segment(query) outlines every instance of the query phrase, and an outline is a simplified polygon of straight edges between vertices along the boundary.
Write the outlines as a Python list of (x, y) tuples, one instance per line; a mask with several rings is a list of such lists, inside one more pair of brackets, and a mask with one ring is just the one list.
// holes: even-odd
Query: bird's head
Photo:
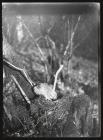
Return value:
[(52, 85), (48, 85), (47, 83), (43, 83), (39, 84), (39, 85), (34, 87), (34, 90), (37, 95), (41, 95), (45, 97), (45, 99), (49, 100), (53, 100), (57, 99), (57, 94), (54, 90), (53, 92), (53, 88)]

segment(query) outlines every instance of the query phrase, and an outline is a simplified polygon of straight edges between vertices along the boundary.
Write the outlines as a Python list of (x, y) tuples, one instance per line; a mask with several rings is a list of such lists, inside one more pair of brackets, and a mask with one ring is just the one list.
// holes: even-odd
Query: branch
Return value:
[[(78, 26), (78, 24), (80, 20), (80, 16), (79, 15), (78, 20), (76, 24), (73, 32), (72, 33), (71, 38), (68, 42), (68, 44), (64, 53), (64, 56), (66, 56), (67, 52), (70, 47), (71, 44), (70, 56), (69, 54), (69, 61), (71, 59), (72, 53), (72, 44), (74, 36), (75, 33)], [(55, 91), (57, 80), (57, 78), (59, 74), (63, 68), (63, 64), (62, 66), (61, 64), (55, 75), (55, 79), (53, 89)], [(68, 19), (68, 21), (68, 26), (70, 23)]]
[[(34, 40), (34, 38), (28, 27), (27, 26), (24, 21), (21, 17), (20, 19), (22, 23), (26, 29), (32, 39), (34, 44), (36, 45), (42, 57), (42, 58), (41, 57), (42, 61), (44, 61), (44, 55), (40, 47), (39, 47), (39, 45), (38, 45), (37, 41), (39, 40), (41, 37), (38, 39), (37, 40)], [(42, 59), (43, 58), (43, 59)]]
[(3, 64), (4, 64), (17, 71), (21, 73), (20, 74), (24, 77), (27, 82), (29, 82), (29, 83), (32, 87), (34, 84), (34, 83), (30, 78), (27, 73), (26, 70), (19, 68), (15, 66), (8, 61), (3, 58)]
[(51, 26), (48, 30), (47, 28), (47, 32), (49, 35), (51, 31), (55, 25), (55, 23), (52, 25)]
[(79, 15), (78, 20), (75, 26), (74, 30), (72, 34), (72, 40), (76, 31), (81, 18), (81, 15), (80, 17)]
[[(68, 44), (64, 53), (64, 57), (66, 55), (71, 43), (72, 44), (72, 42), (76, 31), (81, 17), (79, 15), (77, 23), (76, 24), (73, 32), (72, 32), (72, 34), (71, 34), (71, 39), (68, 41)], [(72, 47), (71, 47), (71, 51), (72, 51)], [(69, 20), (68, 20), (68, 23), (69, 23)], [(72, 45), (71, 45), (72, 46)]]
[(12, 120), (12, 117), (10, 113), (7, 109), (5, 105), (3, 105), (4, 110), (6, 114), (10, 121)]
[[(53, 27), (52, 25), (52, 27), (48, 29), (45, 36), (43, 37), (46, 39), (47, 43), (48, 46), (52, 46), (51, 47), (50, 49), (54, 51), (51, 53), (57, 56), (55, 57), (58, 57), (57, 54), (55, 42), (50, 38), (49, 34), (51, 30)], [(40, 16), (39, 16), (40, 28), (42, 24), (41, 23)], [(56, 83), (54, 81), (55, 85), (54, 86), (54, 91), (55, 89)], [(42, 29), (42, 28), (41, 27), (41, 29)], [(50, 44), (51, 45), (49, 45), (49, 44)], [(47, 65), (48, 67), (48, 64)]]
[(55, 75), (55, 78), (53, 87), (53, 91), (55, 91), (57, 80), (59, 74), (63, 68), (63, 64), (62, 66), (61, 64)]
[(42, 37), (40, 36), (38, 39), (34, 40), (34, 38), (31, 32), (30, 31), (22, 18), (19, 19), (23, 22), (22, 23), (28, 32), (33, 41), (34, 45), (35, 44), (39, 51), (41, 55), (41, 59), (45, 66), (46, 74), (48, 74), (48, 70), (47, 65), (45, 62), (45, 58), (43, 52), (40, 47), (38, 43), (37, 44), (38, 40)]
[(24, 98), (28, 104), (31, 104), (31, 102), (21, 87), (16, 79), (12, 74), (11, 76), (18, 88), (21, 94)]
[[(66, 48), (64, 52), (64, 57), (67, 53), (67, 49), (68, 50), (70, 44), (70, 40), (68, 38), (68, 43)], [(69, 19), (68, 18), (68, 28), (70, 25)], [(69, 35), (69, 27), (68, 29), (68, 37)]]
[(56, 50), (55, 42), (51, 39), (49, 35), (45, 35), (47, 36), (45, 37), (48, 43), (49, 42), (50, 42), (53, 50)]
[(19, 19), (23, 22), (22, 23), (26, 29), (33, 41), (33, 42), (37, 47), (44, 61), (44, 55), (41, 49), (37, 43), (36, 39), (35, 41), (33, 35), (32, 34), (25, 23), (23, 19)]

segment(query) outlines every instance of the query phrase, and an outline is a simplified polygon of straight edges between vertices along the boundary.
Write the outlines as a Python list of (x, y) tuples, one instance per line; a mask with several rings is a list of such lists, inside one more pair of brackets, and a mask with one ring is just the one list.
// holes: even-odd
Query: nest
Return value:
[(38, 101), (38, 103), (41, 109), (42, 107), (44, 111), (45, 110), (47, 112), (47, 116), (50, 123), (51, 121), (51, 124), (55, 124), (54, 123), (58, 121), (56, 120), (62, 119), (63, 119), (63, 118), (67, 112), (69, 112), (72, 101), (72, 98), (68, 95), (67, 95), (62, 98), (56, 101), (52, 102), (53, 101), (48, 101), (42, 98), (42, 96)]
[[(25, 102), (22, 100), (22, 96), (18, 96), (21, 94), (17, 93), (17, 92), (16, 88), (12, 93), (7, 96), (6, 106), (9, 106), (8, 110), (10, 110), (10, 113), (12, 117), (12, 119), (11, 121), (4, 118), (5, 124), (10, 126), (11, 130), (14, 130), (15, 132), (18, 130), (21, 132), (26, 130), (26, 132), (32, 129), (35, 133), (34, 136), (56, 136), (58, 132), (54, 129), (58, 129), (58, 131), (61, 131), (62, 130), (64, 134), (61, 134), (65, 136), (66, 135), (65, 131), (67, 131), (65, 128), (65, 125), (67, 125), (68, 130), (69, 131), (73, 130), (73, 134), (74, 133), (78, 134), (78, 132), (76, 124), (72, 124), (75, 119), (73, 121), (73, 114), (77, 111), (77, 118), (76, 120), (82, 118), (80, 117), (87, 113), (85, 113), (87, 109), (88, 109), (90, 104), (90, 100), (88, 96), (84, 94), (82, 95), (73, 96), (73, 94), (71, 93), (67, 93), (57, 100), (56, 101), (48, 100), (41, 94), (38, 98), (32, 99), (29, 108), (27, 107)], [(72, 128), (71, 129), (68, 123), (70, 123)], [(79, 113), (79, 117), (78, 119), (78, 115)], [(10, 99), (10, 103), (9, 101)]]

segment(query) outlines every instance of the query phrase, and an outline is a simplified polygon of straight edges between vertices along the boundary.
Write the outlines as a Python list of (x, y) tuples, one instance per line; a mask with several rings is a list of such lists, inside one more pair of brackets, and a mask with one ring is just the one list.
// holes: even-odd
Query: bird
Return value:
[[(3, 65), (10, 68), (8, 69), (12, 71), (11, 74), (13, 74), (15, 77), (19, 77), (15, 75), (20, 75), (18, 76), (22, 75), (20, 76), (24, 78), (21, 78), (21, 80), (25, 80), (27, 82), (21, 81), (25, 83), (24, 87), (25, 86), (28, 86), (26, 85), (28, 82), (29, 86), (29, 90), (31, 86), (31, 88), (33, 93), (37, 95), (37, 96), (41, 96), (40, 95), (45, 97), (46, 100), (55, 100), (57, 99), (57, 95), (56, 91), (53, 90), (53, 86), (48, 84), (49, 83), (39, 83), (39, 82), (37, 83), (31, 80), (31, 79), (27, 73), (26, 70), (24, 70), (15, 66), (8, 61), (7, 59), (3, 58)], [(31, 93), (31, 91), (30, 94), (27, 93), (29, 97)], [(20, 82), (20, 77), (19, 80)]]
[(57, 99), (57, 95), (56, 91), (53, 90), (53, 86), (51, 85), (46, 84), (48, 83), (42, 83), (38, 86), (36, 86), (34, 87), (34, 91), (35, 91), (37, 95), (41, 95), (45, 97), (46, 100), (56, 100)]
[[(9, 70), (7, 71), (11, 71), (11, 75), (13, 73), (15, 77), (19, 80), (19, 84), (20, 82), (23, 86), (27, 86), (29, 83), (29, 90), (31, 86), (32, 91), (38, 95), (42, 95), (43, 96), (48, 100), (56, 99), (57, 98), (57, 94), (56, 92), (52, 90), (52, 85), (50, 85), (47, 83), (41, 83), (32, 81), (27, 72), (26, 69), (23, 68), (22, 62), (20, 62), (21, 56), (20, 56), (16, 53), (14, 49), (8, 42), (4, 35), (3, 36), (3, 66), (7, 69)], [(24, 80), (27, 82), (22, 81)], [(25, 83), (25, 85), (22, 84)], [(25, 91), (25, 88), (24, 89)]]

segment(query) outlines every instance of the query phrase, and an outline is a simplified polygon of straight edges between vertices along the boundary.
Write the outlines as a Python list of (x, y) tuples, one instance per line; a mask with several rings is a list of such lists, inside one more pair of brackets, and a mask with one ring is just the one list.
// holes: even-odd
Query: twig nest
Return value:
[(34, 92), (35, 90), (36, 94), (41, 95), (43, 95), (46, 99), (47, 100), (57, 99), (57, 93), (53, 90), (53, 86), (51, 85), (46, 84), (48, 83), (41, 83), (40, 85), (34, 88)]

